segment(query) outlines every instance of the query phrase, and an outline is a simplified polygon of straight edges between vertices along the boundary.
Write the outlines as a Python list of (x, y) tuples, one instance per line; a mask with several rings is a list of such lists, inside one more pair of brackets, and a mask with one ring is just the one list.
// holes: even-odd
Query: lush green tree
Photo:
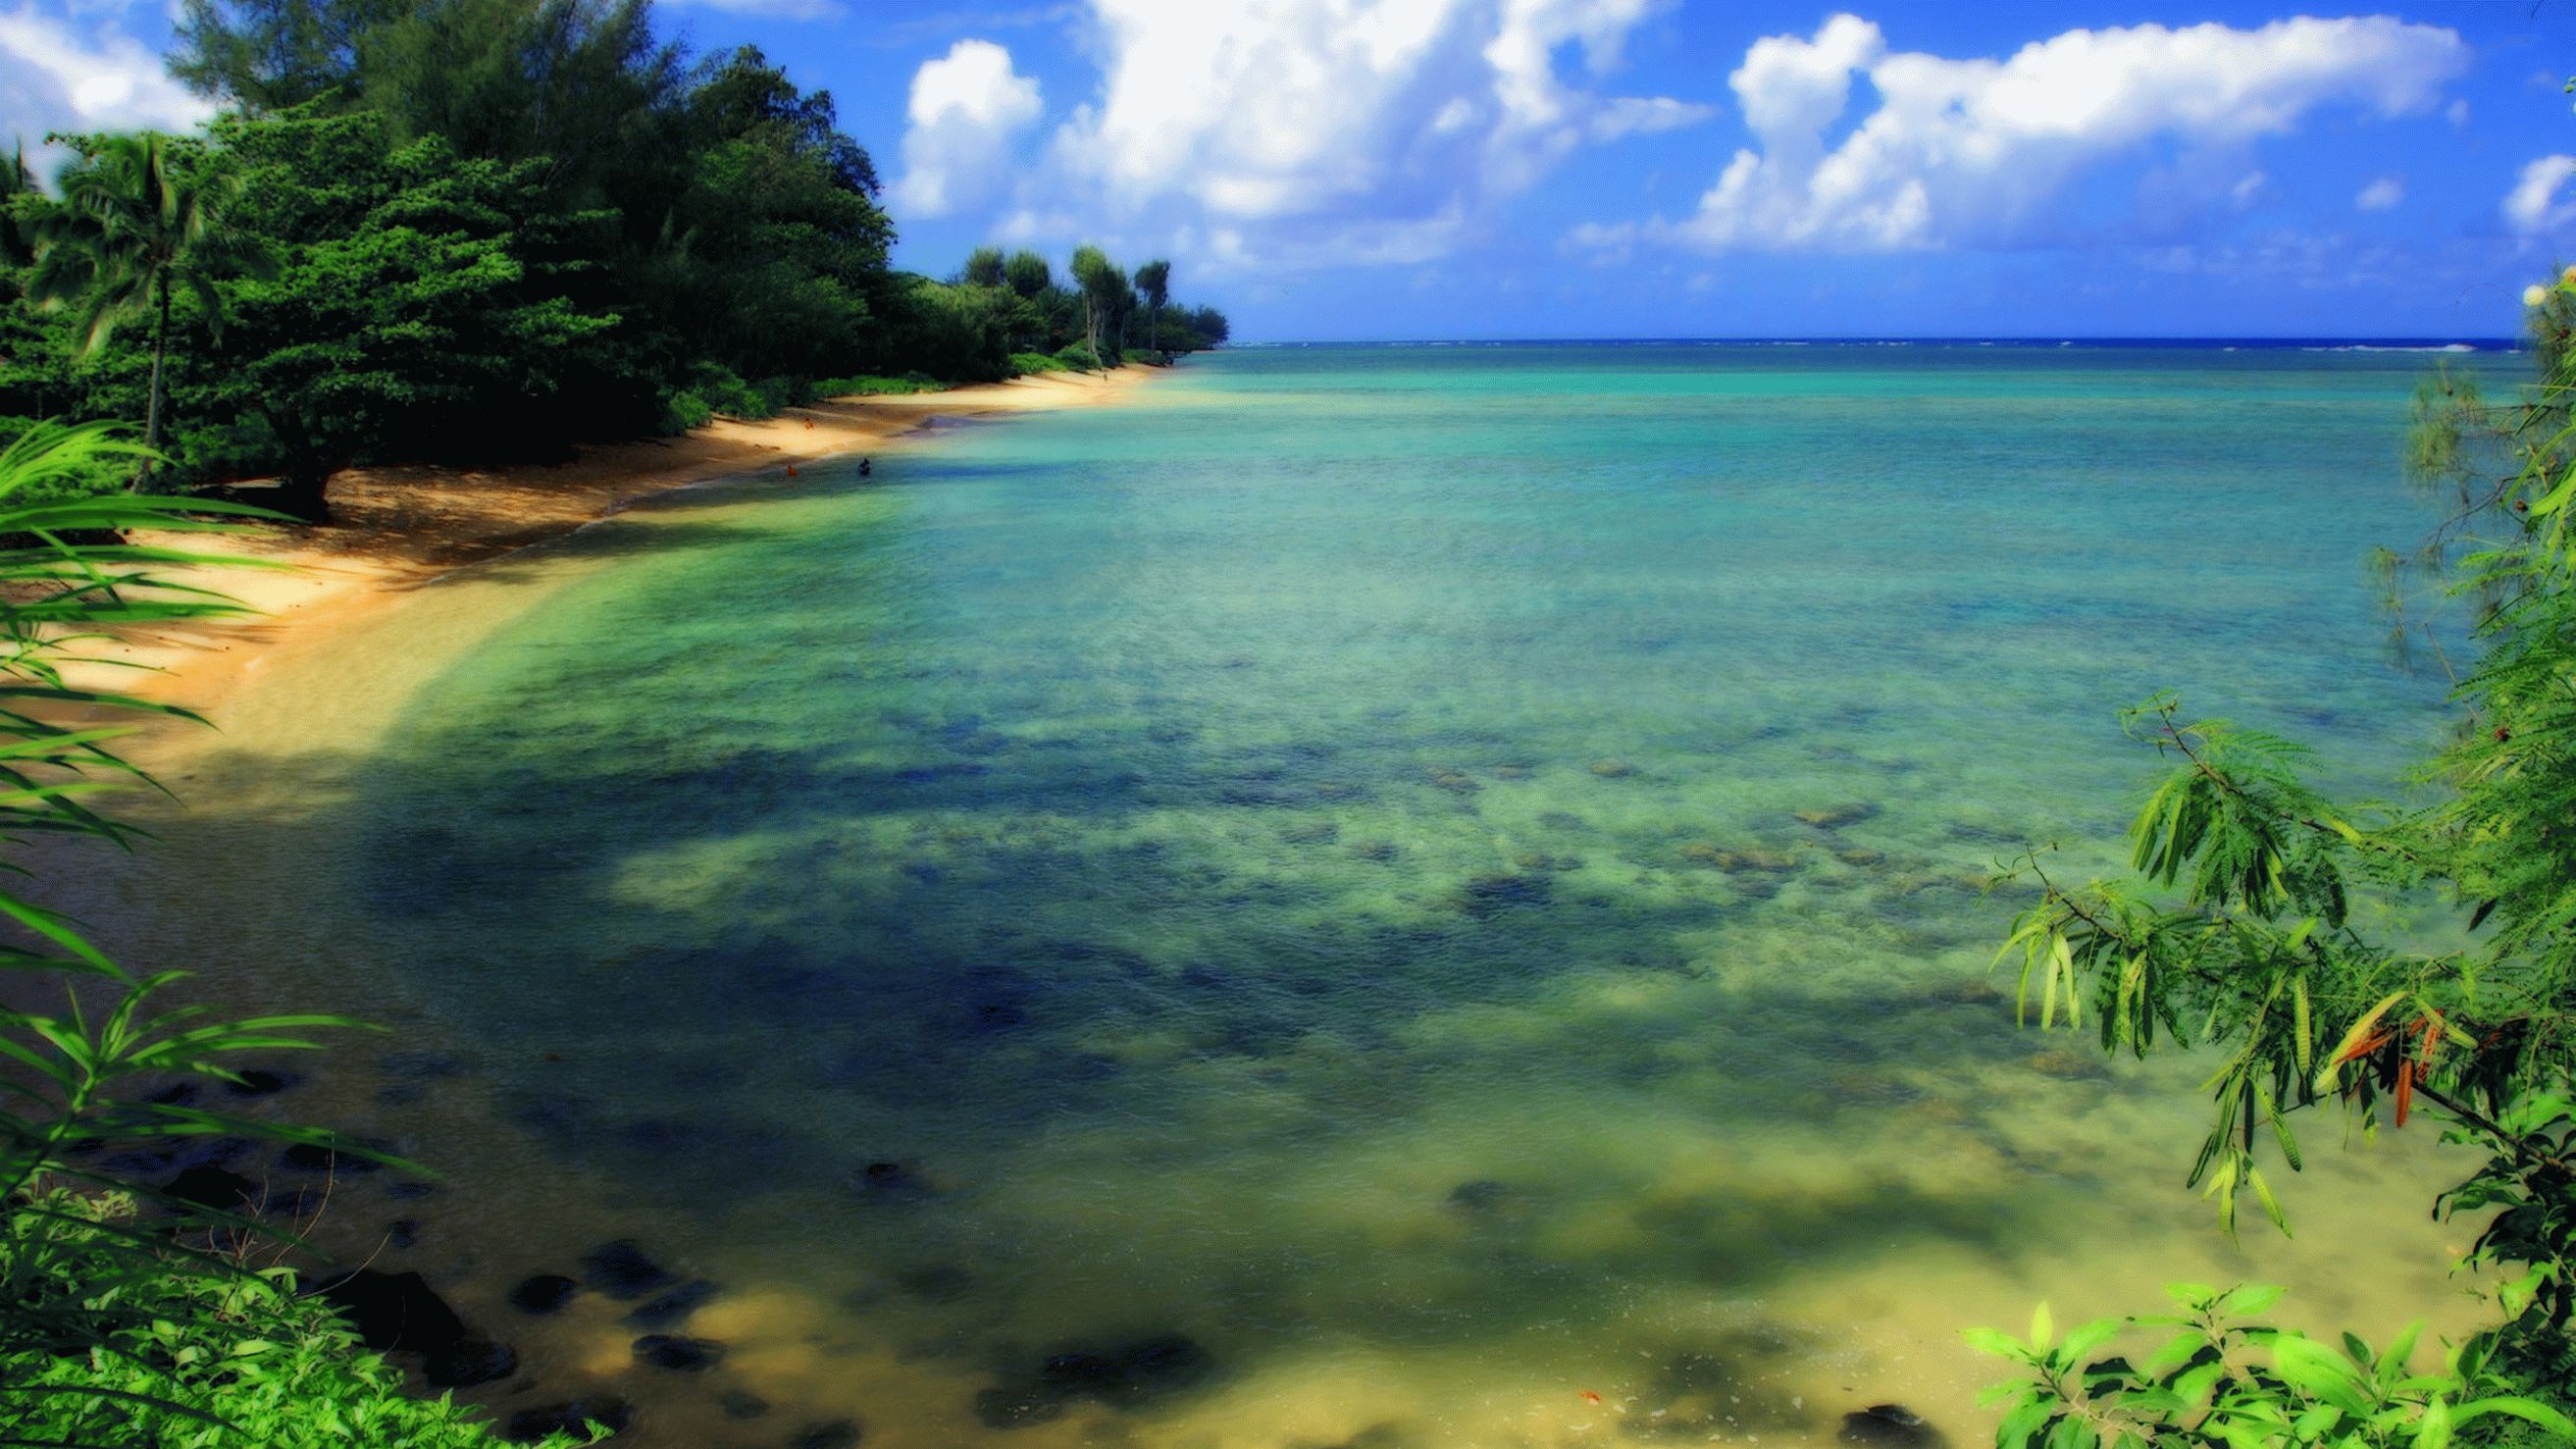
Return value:
[(962, 280), (967, 283), (988, 288), (1004, 286), (1006, 281), (1006, 266), (1003, 253), (997, 247), (979, 246), (970, 253), (962, 271)]
[(197, 147), (154, 133), (91, 138), (61, 177), (62, 200), (38, 222), (37, 261), (31, 291), (41, 302), (75, 307), (81, 352), (96, 352), (119, 327), (140, 321), (150, 327), (151, 367), (144, 446), (157, 454), (164, 424), (166, 358), (172, 335), (173, 295), (183, 290), (194, 297), (210, 330), (220, 333), (226, 310), (216, 284), (218, 277), (265, 271), (271, 263), (265, 249), (234, 225), (229, 210), (243, 190), (238, 174)]
[[(620, 366), (609, 345), (617, 316), (583, 309), (564, 294), (563, 277), (613, 221), (601, 214), (555, 214), (539, 161), (468, 160), (438, 136), (392, 146), (380, 114), (302, 108), (271, 117), (225, 119), (215, 134), (247, 182), (240, 223), (270, 239), (281, 264), (266, 277), (242, 279), (220, 289), (236, 320), (200, 390), (205, 414), (259, 420), (266, 434), (241, 441), (246, 466), (282, 466), (285, 484), (279, 506), (304, 518), (326, 517), (329, 473), (363, 457), (518, 456), (543, 451), (565, 426), (554, 416), (567, 402), (601, 392), (597, 379)], [(636, 398), (650, 397), (649, 381), (629, 378), (624, 385)]]
[(285, 110), (336, 95), (343, 103), (354, 101), (359, 87), (360, 48), (372, 33), (411, 7), (401, 0), (185, 0), (175, 27), (168, 63), (172, 75), (202, 94), (225, 96), (252, 112)]
[(1149, 347), (1160, 348), (1161, 311), (1169, 301), (1170, 261), (1163, 259), (1155, 259), (1138, 268), (1134, 275), (1134, 285), (1148, 311), (1148, 321), (1144, 336)]
[[(2541, 379), (2521, 403), (2467, 408), (2437, 383), (2423, 401), (2413, 472), (2449, 480), (2448, 511), (2419, 562), (2447, 567), (2451, 592), (2473, 601), (2474, 658), (2459, 675), (2460, 732), (2424, 771), (2448, 787), (2436, 804), (2363, 810), (2328, 799), (2307, 781), (2307, 752), (2287, 740), (2215, 719), (2192, 720), (2162, 696), (2130, 714), (2134, 732), (2177, 765), (2132, 826), (2132, 874), (2088, 884), (2057, 880), (2040, 850), (2020, 862), (2042, 898), (2016, 922), (2006, 953), (2021, 956), (2021, 997), (2045, 1025), (2091, 1026), (2106, 1051), (2143, 1054), (2160, 1042), (2214, 1052), (2212, 1127), (2190, 1172), (2230, 1221), (2248, 1196), (2278, 1223), (2287, 1217), (2271, 1172), (2302, 1163), (2293, 1121), (2302, 1109), (2339, 1105), (2369, 1128), (2426, 1114), (2485, 1154), (2482, 1168), (2436, 1196), (2438, 1212), (2493, 1212), (2465, 1262), (2494, 1271), (2502, 1323), (2477, 1341), (2477, 1361), (2538, 1386), (2576, 1383), (2576, 829), (2576, 542), (2576, 468), (2554, 419), (2576, 377), (2576, 358), (2563, 343), (2576, 275), (2534, 299)], [(2361, 894), (2441, 902), (2458, 913), (2451, 931), (2399, 937), (2362, 930), (2351, 903)], [(2021, 1418), (2023, 1427), (2081, 1423), (2086, 1379), (2060, 1374)], [(2177, 1436), (2203, 1422), (2171, 1404)], [(2148, 1407), (2159, 1389), (2138, 1384), (2131, 1407)]]
[(1011, 254), (1005, 265), (1006, 282), (1021, 298), (1034, 301), (1044, 294), (1056, 289), (1051, 267), (1043, 255), (1024, 249)]
[(1093, 357), (1105, 365), (1104, 340), (1115, 339), (1114, 323), (1121, 292), (1127, 285), (1124, 273), (1096, 246), (1084, 243), (1073, 252), (1070, 269), (1078, 287), (1083, 306), (1084, 340)]

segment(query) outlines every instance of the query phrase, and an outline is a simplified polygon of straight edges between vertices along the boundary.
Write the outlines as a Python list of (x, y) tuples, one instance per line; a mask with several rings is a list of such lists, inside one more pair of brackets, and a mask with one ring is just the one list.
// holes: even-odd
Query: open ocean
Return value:
[[(278, 915), (344, 914), (330, 948), (237, 922), (272, 974), (395, 1005), (417, 1087), (377, 1117), (404, 1151), (513, 1135), (579, 1212), (519, 1222), (506, 1180), (449, 1184), (482, 1205), (426, 1248), (428, 1270), (541, 1380), (504, 1409), (596, 1384), (637, 1403), (639, 1445), (789, 1444), (805, 1424), (854, 1417), (870, 1445), (1293, 1449), (1833, 1442), (1847, 1411), (1900, 1402), (1965, 1444), (1990, 1431), (1973, 1391), (2002, 1375), (1958, 1330), (2153, 1308), (2167, 1278), (2286, 1282), (2285, 1320), (2382, 1336), (2428, 1304), (2463, 1304), (2425, 1203), (2443, 1178), (2421, 1131), (2362, 1144), (2319, 1115), (2286, 1196), (2296, 1238), (2250, 1222), (2236, 1245), (2182, 1179), (2205, 1118), (2192, 1060), (2106, 1066), (2091, 1038), (2018, 1029), (1994, 952), (2024, 896), (1981, 889), (1997, 858), (2052, 840), (2066, 876), (2111, 869), (2156, 759), (2121, 736), (2117, 710), (2156, 691), (2314, 744), (2337, 791), (2386, 796), (2445, 721), (2443, 677), (2393, 669), (2363, 556), (2428, 526), (2396, 470), (2412, 387), (2438, 363), (2510, 388), (2525, 358), (2304, 344), (2061, 345), (1274, 346), (1193, 358), (1119, 407), (947, 426), (936, 446), (776, 484), (702, 490), (428, 593), (480, 646), (421, 686), (364, 752), (328, 754), (329, 718), (232, 735), (198, 767), (172, 849), (212, 851), (262, 829)], [(524, 1321), (500, 1295), (613, 1236), (724, 1288), (687, 1330), (728, 1346), (702, 1374), (633, 1366), (615, 1302)], [(239, 803), (289, 767), (335, 784), (292, 832)], [(730, 1418), (727, 1391), (777, 1407)]]

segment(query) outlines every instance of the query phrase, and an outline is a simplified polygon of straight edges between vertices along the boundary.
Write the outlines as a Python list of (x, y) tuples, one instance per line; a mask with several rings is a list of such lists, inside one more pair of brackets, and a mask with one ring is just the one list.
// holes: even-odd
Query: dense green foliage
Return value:
[[(2081, 1449), (2100, 1443), (2443, 1443), (2507, 1384), (2563, 1399), (2576, 1379), (2576, 930), (2576, 635), (2576, 459), (2565, 401), (2576, 386), (2576, 272), (2532, 299), (2541, 377), (2526, 398), (2494, 407), (2443, 378), (2422, 392), (2409, 472), (2445, 503), (2445, 517), (2414, 562), (2473, 604), (2474, 659), (2460, 672), (2458, 736), (2422, 769), (2442, 797), (2425, 808), (2345, 806), (2307, 784), (2307, 752), (2289, 741), (2217, 720), (2186, 721), (2170, 697), (2131, 712), (2135, 732), (2178, 764), (2135, 820), (2131, 877), (2079, 885), (2053, 879), (2039, 850), (2019, 866), (2044, 894), (2016, 923), (2005, 954), (2021, 956), (2021, 1000), (2047, 1024), (2091, 1025), (2106, 1051), (2143, 1054), (2159, 1042), (2214, 1051), (2212, 1126), (2190, 1174), (2232, 1223), (2246, 1196), (2287, 1226), (2273, 1171), (2301, 1166), (2296, 1113), (2334, 1104), (2369, 1130), (2423, 1113), (2486, 1156), (2477, 1173), (2433, 1197), (2441, 1214), (2490, 1212), (2464, 1264), (2489, 1274), (2500, 1322), (2452, 1354), (2445, 1377), (2417, 1379), (2356, 1349), (2348, 1363), (2266, 1328), (2242, 1335), (2274, 1356), (2264, 1371), (2231, 1356), (2216, 1374), (2187, 1358), (2152, 1372), (2061, 1345), (2044, 1364), (2035, 1345), (2009, 1350), (2032, 1369), (2003, 1438)], [(2447, 949), (2364, 932), (2351, 907), (2360, 894), (2445, 905), (2459, 913)], [(2508, 1395), (2496, 1413), (2576, 1434), (2555, 1411)]]
[[(14, 892), (0, 891), (0, 968), (13, 976), (0, 1027), (0, 1443), (58, 1445), (190, 1444), (211, 1448), (337, 1444), (471, 1446), (491, 1441), (457, 1409), (404, 1397), (400, 1379), (318, 1300), (297, 1298), (293, 1272), (251, 1263), (253, 1247), (293, 1248), (284, 1230), (173, 1194), (138, 1167), (165, 1149), (219, 1134), (361, 1151), (323, 1132), (207, 1110), (168, 1088), (189, 1078), (231, 1080), (242, 1055), (310, 1048), (313, 1030), (351, 1024), (310, 1014), (222, 1020), (198, 1005), (162, 1005), (185, 972), (134, 976), (90, 946), (69, 920)], [(80, 543), (137, 527), (203, 533), (250, 510), (145, 497), (67, 492), (63, 483), (143, 452), (95, 426), (36, 428), (1, 451), (0, 634), (0, 840), (71, 834), (126, 844), (132, 829), (94, 805), (101, 791), (142, 778), (112, 747), (122, 727), (94, 721), (183, 712), (74, 682), (64, 672), (102, 627), (231, 614), (231, 602), (170, 578), (171, 568), (212, 561), (188, 552), (126, 542)]]
[[(169, 64), (180, 79), (233, 107), (200, 137), (79, 136), (55, 201), (14, 165), (0, 179), (0, 437), (39, 417), (146, 418), (147, 433), (193, 482), (279, 475), (278, 506), (319, 518), (329, 474), (356, 461), (548, 458), (581, 440), (683, 429), (719, 414), (759, 417), (819, 394), (822, 379), (923, 374), (948, 383), (1007, 379), (1016, 353), (1050, 354), (1097, 333), (1093, 356), (1184, 352), (1225, 341), (1225, 320), (1211, 309), (1138, 310), (1139, 289), (1102, 256), (1081, 293), (1059, 288), (1043, 258), (983, 248), (958, 280), (942, 282), (892, 269), (893, 230), (868, 153), (839, 129), (831, 96), (802, 90), (755, 48), (698, 58), (660, 36), (644, 0), (189, 0)], [(1140, 270), (1156, 300), (1168, 291), (1168, 263)]]
[[(0, 1435), (9, 1443), (200, 1446), (204, 1449), (493, 1449), (499, 1442), (474, 1409), (409, 1394), (401, 1372), (364, 1348), (348, 1324), (322, 1299), (298, 1295), (296, 1274), (286, 1268), (214, 1263), (189, 1249), (137, 1250), (131, 1201), (112, 1195), (83, 1198), (59, 1194), (34, 1200), (49, 1216), (24, 1211), (0, 1220), (0, 1290), (12, 1303), (76, 1306), (91, 1345), (69, 1353), (18, 1331), (45, 1319), (0, 1319), (0, 1411)], [(559, 1433), (546, 1442), (560, 1449), (577, 1441)]]

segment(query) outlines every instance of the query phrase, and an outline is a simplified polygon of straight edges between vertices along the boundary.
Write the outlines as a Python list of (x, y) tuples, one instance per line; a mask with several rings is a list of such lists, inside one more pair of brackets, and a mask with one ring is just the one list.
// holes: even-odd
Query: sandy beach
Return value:
[[(570, 533), (650, 496), (720, 479), (793, 478), (799, 467), (842, 455), (887, 453), (921, 445), (928, 421), (1112, 404), (1161, 373), (1128, 367), (1105, 375), (1057, 373), (919, 394), (844, 397), (793, 408), (762, 422), (723, 419), (679, 437), (587, 446), (568, 462), (485, 469), (430, 465), (367, 466), (338, 473), (329, 487), (333, 521), (315, 526), (256, 528), (220, 542), (222, 552), (282, 567), (186, 569), (169, 575), (173, 581), (219, 589), (254, 611), (254, 615), (160, 627), (104, 645), (79, 682), (210, 713), (281, 654), (314, 649), (413, 588), (467, 566)], [(205, 551), (203, 537), (173, 535), (140, 540)]]

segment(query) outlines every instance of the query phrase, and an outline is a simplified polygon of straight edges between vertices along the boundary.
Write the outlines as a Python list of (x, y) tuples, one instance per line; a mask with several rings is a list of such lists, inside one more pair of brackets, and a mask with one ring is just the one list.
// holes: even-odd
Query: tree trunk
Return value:
[(276, 510), (310, 523), (323, 523), (331, 519), (327, 499), (327, 481), (336, 468), (334, 459), (323, 454), (299, 415), (279, 408), (262, 408), (262, 413), (286, 453), (287, 467), (271, 504)]
[[(147, 413), (145, 447), (155, 453), (160, 450), (164, 360), (169, 327), (170, 301), (166, 281), (156, 281), (158, 309), (154, 338)], [(157, 459), (147, 458), (135, 479), (134, 491), (140, 492), (152, 478), (157, 468)]]

